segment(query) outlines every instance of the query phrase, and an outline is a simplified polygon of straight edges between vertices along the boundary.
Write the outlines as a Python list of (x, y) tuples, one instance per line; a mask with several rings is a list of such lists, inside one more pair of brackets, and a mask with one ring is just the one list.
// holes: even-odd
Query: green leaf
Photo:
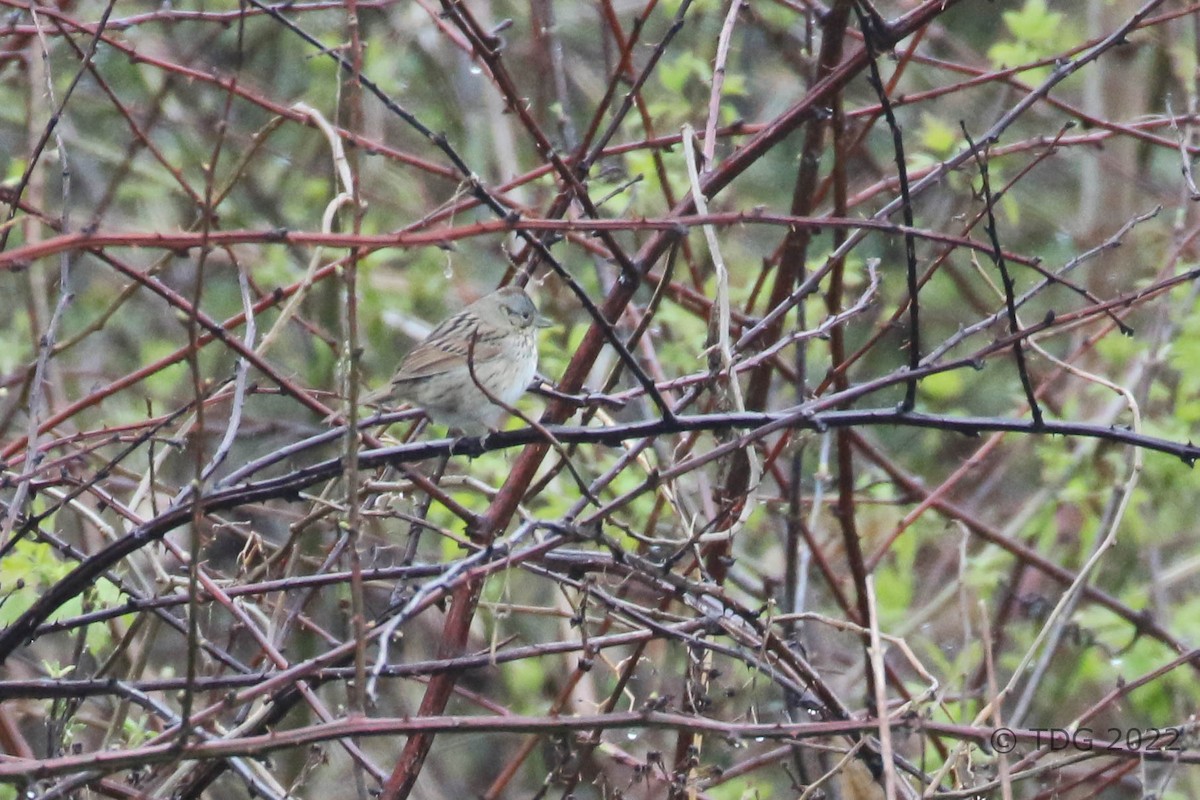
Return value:
[(1049, 46), (1058, 39), (1064, 15), (1058, 12), (1050, 12), (1044, 0), (1028, 0), (1022, 10), (1002, 12), (1002, 17), (1008, 30), (1017, 40), (1030, 44), (1041, 44)]
[(663, 61), (658, 71), (658, 78), (661, 84), (669, 91), (675, 94), (682, 94), (689, 79), (694, 77), (704, 81), (709, 77), (711, 70), (706, 62), (691, 52), (685, 52), (673, 59)]
[(919, 384), (919, 390), (924, 397), (937, 402), (946, 403), (958, 399), (964, 391), (965, 383), (960, 371), (946, 371), (931, 375), (921, 380)]
[(923, 113), (921, 117), (921, 127), (918, 133), (919, 142), (925, 149), (939, 156), (947, 156), (957, 149), (959, 137), (958, 131), (949, 123), (929, 113)]

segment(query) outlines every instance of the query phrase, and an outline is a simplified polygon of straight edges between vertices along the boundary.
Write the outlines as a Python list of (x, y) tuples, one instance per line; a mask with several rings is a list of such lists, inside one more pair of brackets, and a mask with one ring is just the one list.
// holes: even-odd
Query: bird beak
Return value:
[(542, 329), (549, 328), (554, 326), (554, 322), (540, 315), (535, 318), (534, 325), (538, 328)]

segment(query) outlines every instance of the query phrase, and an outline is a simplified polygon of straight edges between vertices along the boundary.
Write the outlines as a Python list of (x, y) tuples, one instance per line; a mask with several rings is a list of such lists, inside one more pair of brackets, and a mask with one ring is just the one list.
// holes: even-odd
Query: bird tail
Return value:
[[(359, 396), (358, 403), (359, 407), (366, 406), (374, 407), (380, 405), (392, 395), (393, 387), (390, 383)], [(322, 424), (331, 424), (344, 422), (349, 414), (349, 406), (344, 404), (342, 408), (330, 414), (322, 420)]]

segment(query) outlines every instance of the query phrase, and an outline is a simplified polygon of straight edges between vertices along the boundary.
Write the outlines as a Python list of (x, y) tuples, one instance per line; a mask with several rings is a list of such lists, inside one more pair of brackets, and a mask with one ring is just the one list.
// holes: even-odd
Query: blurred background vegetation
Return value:
[[(305, 285), (308, 268), (345, 260), (346, 248), (281, 240), (281, 232), (319, 232), (339, 184), (328, 138), (295, 107), (302, 102), (339, 128), (355, 174), (364, 235), (448, 230), (443, 243), (371, 248), (356, 262), (357, 332), (363, 385), (380, 386), (430, 326), (532, 263), (514, 232), (470, 229), (497, 216), (471, 200), (472, 176), (522, 219), (547, 218), (564, 184), (447, 8), (428, 0), (358, 2), (363, 75), (452, 147), (472, 173), (464, 177), (430, 139), (350, 80), (332, 60), (260, 8), (231, 2), (0, 4), (0, 206), (6, 213), (0, 268), (0, 439), (6, 460), (0, 622), (9, 625), (88, 554), (162, 512), (221, 446), (237, 403), (237, 436), (208, 482), (328, 428), (322, 413), (255, 367), (244, 399), (229, 391), (239, 353), (219, 341), (193, 349), (194, 320), (151, 286), (172, 290), (241, 340), (244, 299), (259, 303), (251, 349), (309, 399), (341, 409), (348, 375), (346, 281), (340, 267)], [(999, 234), (1019, 296), (1068, 265), (1074, 286), (1045, 286), (1020, 310), (1025, 326), (1125, 298), (1112, 312), (1049, 327), (1027, 352), (1046, 418), (1128, 427), (1177, 442), (1190, 442), (1200, 411), (1195, 185), (1200, 14), (1185, 2), (1156, 2), (1123, 41), (1046, 92), (1035, 88), (1121, 26), (1143, 5), (1122, 0), (964, 0), (941, 10), (879, 59), (914, 183), (931, 172), (1032, 95), (987, 155)], [(1011, 677), (1002, 718), (1023, 729), (1066, 727), (1098, 702), (1095, 731), (1190, 725), (1200, 701), (1195, 659), (1176, 664), (1114, 701), (1104, 697), (1200, 645), (1196, 475), (1181, 459), (1094, 439), (1019, 435), (971, 438), (932, 427), (861, 428), (852, 470), (854, 527), (873, 580), (881, 632), (902, 639), (925, 674), (891, 645), (891, 701), (915, 718), (966, 725), (1000, 724), (982, 710)], [(615, 74), (615, 100), (600, 110), (602, 130), (644, 67), (651, 72), (585, 185), (602, 218), (630, 223), (612, 236), (630, 254), (656, 235), (642, 220), (663, 219), (690, 188), (680, 126), (705, 129), (722, 26), (731, 25), (712, 171), (813, 89), (829, 9), (812, 1), (694, 2), (467, 2), (556, 154), (575, 154)], [(671, 569), (756, 617), (761, 646), (771, 630), (809, 661), (857, 720), (873, 717), (852, 596), (830, 431), (757, 441), (766, 469), (737, 526), (720, 523), (730, 459), (714, 459), (599, 516), (614, 545), (655, 560), (683, 552)], [(120, 566), (53, 617), (77, 622), (8, 657), (0, 679), (119, 677), (133, 683), (183, 675), (187, 638), (143, 611), (84, 625), (83, 612), (184, 593), (190, 543), (222, 586), (347, 569), (345, 488), (316, 488), (299, 503), (263, 502), (180, 528)], [(828, 750), (634, 728), (598, 736), (547, 736), (521, 761), (515, 732), (438, 737), (415, 796), (798, 797), (827, 771), (838, 775), (806, 796), (874, 797), (838, 761), (849, 740), (829, 738)], [(741, 657), (660, 632), (647, 650), (617, 647), (581, 675), (576, 654), (532, 656), (463, 673), (447, 713), (541, 715), (661, 706), (731, 723), (808, 720), (807, 703), (756, 666), (754, 642), (707, 630)], [(587, 598), (607, 591), (665, 625), (705, 616), (698, 604), (618, 571), (537, 560), (487, 579), (468, 651), (542, 644), (650, 626), (626, 607)], [(1191, 797), (1200, 792), (1196, 767), (1093, 757), (1070, 764), (1023, 741), (1011, 764), (1033, 751), (1015, 781), (994, 751), (917, 732), (896, 731), (896, 751), (927, 776), (952, 762), (931, 797), (1008, 789), (1020, 797)], [(754, 223), (753, 213), (789, 214), (808, 127), (797, 127), (711, 199), (734, 309), (752, 321), (765, 316), (787, 226)], [(701, 227), (691, 225), (661, 304), (648, 278), (614, 327), (625, 337), (651, 315), (635, 354), (655, 379), (702, 378), (716, 277)], [(33, 758), (138, 747), (172, 726), (170, 714), (108, 694), (70, 702), (14, 691), (2, 712), (6, 753)], [(844, 129), (823, 134), (813, 215), (831, 215), (840, 190), (850, 217), (868, 219), (899, 195), (893, 140), (863, 69), (843, 86)], [(454, 562), (471, 552), (460, 516), (391, 473), (364, 475), (358, 548), (365, 568)], [(895, 231), (870, 231), (846, 258), (843, 309), (869, 290), (868, 260), (880, 259), (880, 294), (842, 327), (851, 386), (897, 374), (908, 356), (904, 238)], [(915, 247), (920, 272), (937, 265), (919, 293), (925, 354), (1004, 308), (999, 276), (987, 253), (921, 237)], [(354, 637), (346, 579), (317, 594), (264, 591), (242, 601), (288, 661), (301, 662)], [(1008, 351), (921, 380), (917, 409), (935, 414), (1029, 419), (1015, 364)], [(664, 436), (635, 460), (621, 448), (579, 447), (574, 464), (609, 503), (726, 438)], [(345, 749), (327, 742), (272, 755), (277, 796), (348, 796), (356, 769)], [(540, 373), (557, 382), (593, 321), (561, 278), (536, 266), (531, 293), (556, 326), (542, 336)], [(918, 230), (960, 237), (985, 207), (977, 162), (971, 158), (913, 199)], [(76, 772), (0, 787), (0, 799), (55, 790), (114, 795), (117, 784), (168, 797), (191, 766), (156, 764), (83, 781)], [(764, 405), (774, 411), (811, 399), (833, 365), (827, 336), (783, 350)], [(548, 237), (553, 254), (597, 304), (612, 291), (622, 271), (600, 238), (584, 232)], [(514, 450), (450, 461), (440, 485), (462, 507), (482, 515), (513, 468)], [(352, 59), (346, 3), (296, 2), (278, 11), (337, 55)], [(276, 668), (236, 615), (206, 603), (199, 623), (203, 637), (255, 671)], [(566, 471), (545, 469), (521, 509), (524, 519), (577, 521), (581, 491)], [(444, 628), (437, 606), (407, 622), (391, 656), (395, 664), (434, 658)], [(625, 372), (612, 391), (628, 402), (590, 425), (648, 420), (658, 413)], [(372, 715), (416, 715), (425, 683), (389, 679)], [(733, 531), (725, 580), (715, 581), (691, 536)], [(239, 231), (236, 243), (172, 250), (144, 235)], [(829, 314), (830, 282), (823, 281), (785, 328), (813, 327)], [(937, 357), (971, 357), (1008, 330), (1002, 316)], [(338, 439), (275, 463), (254, 477), (281, 474), (344, 451)], [(400, 735), (358, 741), (385, 776), (406, 739)], [(366, 616), (377, 619), (392, 601), (396, 579), (367, 581)], [(1103, 551), (1085, 595), (1050, 615), (1091, 555)], [(41, 244), (78, 231), (114, 237), (26, 259)], [(813, 236), (805, 267), (820, 270), (835, 248), (832, 226)], [(609, 347), (595, 359), (584, 385), (600, 391), (618, 361)], [(690, 411), (729, 411), (720, 382), (708, 381)], [(327, 682), (319, 694), (338, 716), (355, 702), (344, 681)], [(207, 796), (246, 797), (254, 784), (234, 769)], [(860, 407), (894, 408), (905, 388), (897, 381), (857, 402)], [(262, 344), (287, 304), (275, 292), (303, 298), (274, 341)], [(902, 20), (925, 3), (876, 2), (884, 20)], [(248, 709), (230, 707), (208, 733), (234, 729)], [(569, 554), (613, 558), (613, 546), (571, 544)], [(198, 386), (214, 396), (199, 430), (193, 412)], [(396, 440), (442, 435), (403, 424), (387, 430)], [(280, 726), (314, 724), (320, 715), (300, 705)], [(432, 527), (408, 555), (414, 514)], [(638, 32), (629, 69), (621, 69), (621, 40)], [(344, 207), (330, 231), (352, 232), (355, 214)], [(237, 671), (202, 656), (207, 679)], [(845, 52), (863, 43), (851, 14)], [(546, 403), (530, 394), (520, 407), (536, 417)], [(158, 701), (178, 713), (179, 694), (159, 692)], [(197, 698), (197, 709), (221, 701), (216, 689)], [(33, 456), (24, 437), (43, 425)], [(586, 219), (578, 201), (561, 217)]]

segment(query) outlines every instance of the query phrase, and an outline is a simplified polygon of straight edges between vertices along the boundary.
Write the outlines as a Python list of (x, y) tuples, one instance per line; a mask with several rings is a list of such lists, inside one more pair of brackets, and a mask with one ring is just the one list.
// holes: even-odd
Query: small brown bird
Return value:
[(538, 358), (537, 331), (553, 324), (541, 316), (530, 297), (518, 286), (506, 286), (481, 298), (442, 322), (406, 356), (389, 385), (380, 390), (378, 399), (393, 398), (408, 400), (421, 407), (432, 420), (471, 435), (482, 435), (494, 429), (504, 409), (494, 401), (511, 406), (527, 389), (536, 372)]

